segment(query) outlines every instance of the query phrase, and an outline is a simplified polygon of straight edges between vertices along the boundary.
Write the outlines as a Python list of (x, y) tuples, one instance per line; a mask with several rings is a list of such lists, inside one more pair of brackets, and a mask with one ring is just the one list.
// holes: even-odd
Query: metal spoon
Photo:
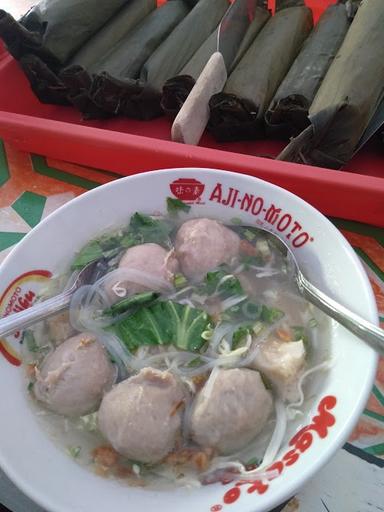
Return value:
[(18, 330), (22, 330), (42, 320), (61, 312), (69, 306), (71, 299), (76, 290), (82, 286), (95, 281), (98, 277), (98, 269), (101, 261), (97, 260), (88, 264), (80, 271), (76, 271), (69, 280), (70, 285), (65, 291), (53, 297), (35, 305), (23, 311), (15, 313), (4, 318), (0, 319), (0, 339), (7, 336), (11, 335)]
[(351, 311), (349, 309), (330, 297), (311, 283), (303, 274), (293, 253), (284, 240), (277, 235), (265, 229), (252, 226), (242, 226), (242, 227), (266, 234), (278, 247), (281, 252), (285, 257), (289, 268), (296, 283), (300, 294), (311, 303), (320, 309), (362, 340), (364, 341), (380, 354), (384, 355), (384, 330)]

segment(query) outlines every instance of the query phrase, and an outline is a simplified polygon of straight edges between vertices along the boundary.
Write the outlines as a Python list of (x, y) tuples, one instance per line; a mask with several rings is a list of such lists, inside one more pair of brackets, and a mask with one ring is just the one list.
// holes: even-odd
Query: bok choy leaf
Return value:
[(140, 345), (173, 345), (182, 350), (197, 352), (203, 347), (206, 342), (202, 335), (207, 329), (210, 322), (210, 318), (206, 312), (199, 309), (169, 301), (156, 302), (146, 307), (143, 307), (114, 325), (115, 332), (130, 351), (135, 351)]

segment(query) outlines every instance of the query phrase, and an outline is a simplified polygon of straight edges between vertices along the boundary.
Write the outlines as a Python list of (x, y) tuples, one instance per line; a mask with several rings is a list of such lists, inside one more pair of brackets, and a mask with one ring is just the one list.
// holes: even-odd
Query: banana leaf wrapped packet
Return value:
[(252, 14), (252, 21), (248, 28), (240, 45), (233, 61), (230, 68), (229, 73), (231, 73), (236, 67), (261, 30), (269, 19), (270, 19), (271, 13), (268, 8), (268, 0), (257, 0), (257, 5), (255, 10)]
[[(92, 66), (107, 52), (147, 14), (156, 8), (156, 0), (129, 0), (121, 9), (104, 24), (102, 28), (89, 38), (67, 63), (68, 67), (76, 63), (92, 71)], [(68, 89), (63, 81), (59, 78), (60, 68), (54, 67), (48, 63), (35, 53), (27, 53), (19, 56), (19, 63), (30, 83), (32, 90), (41, 102), (63, 105), (70, 104), (68, 96)]]
[(92, 86), (91, 98), (100, 108), (113, 114), (117, 114), (140, 119), (151, 119), (163, 114), (160, 103), (163, 85), (166, 80), (178, 72), (186, 64), (196, 51), (218, 25), (229, 5), (228, 0), (200, 0), (170, 34), (148, 58), (141, 69), (139, 77), (135, 79), (132, 75), (127, 77), (115, 77), (110, 74), (102, 73), (95, 77)]
[(68, 98), (68, 90), (64, 83), (59, 79), (57, 75), (44, 61), (34, 54), (27, 54), (20, 57), (19, 64), (29, 82), (31, 88), (37, 98), (43, 103), (61, 105), (70, 105), (70, 102)]
[(101, 58), (104, 60), (106, 55), (111, 52), (121, 40), (125, 37), (147, 16), (156, 9), (157, 5), (156, 0), (130, 0), (128, 3), (79, 49), (66, 64), (66, 68), (73, 65), (81, 66), (90, 73), (97, 69)]
[(282, 0), (277, 5), (279, 9), (264, 26), (229, 77), (223, 92), (213, 96), (210, 101), (210, 118), (209, 129), (218, 141), (229, 141), (253, 139), (264, 136), (264, 115), (278, 87), (284, 78), (301, 47), (313, 27), (312, 11), (303, 5), (301, 0)]
[(193, 87), (198, 77), (204, 68), (210, 57), (216, 50), (217, 46), (218, 30), (217, 28), (196, 52), (186, 66), (181, 70), (180, 74), (167, 80), (163, 87), (161, 102), (161, 108), (171, 118), (175, 117), (181, 108)]
[[(167, 80), (164, 85), (161, 105), (166, 114), (171, 117), (175, 117), (181, 108), (211, 56), (217, 50), (218, 40), (218, 27), (202, 45), (180, 72), (180, 74)], [(270, 17), (270, 13), (266, 7), (266, 2), (262, 0), (262, 6), (256, 6), (254, 12), (250, 13), (251, 17), (249, 26), (245, 34), (234, 60), (232, 66), (241, 59), (256, 36)]]
[(352, 157), (362, 136), (384, 98), (384, 62), (381, 51), (384, 47), (384, 2), (380, 0), (365, 0), (359, 8), (343, 43), (324, 79), (309, 110), (310, 125), (287, 146), (278, 159), (294, 161), (335, 169), (341, 169)]
[(60, 72), (60, 79), (68, 89), (68, 96), (72, 104), (78, 108), (86, 118), (100, 118), (109, 117), (116, 114), (118, 110), (124, 108), (125, 114), (131, 117), (146, 118), (145, 108), (149, 105), (151, 111), (153, 101), (158, 101), (157, 95), (152, 94), (150, 90), (143, 92), (142, 102), (139, 102), (139, 107), (129, 101), (130, 96), (140, 95), (143, 89), (137, 81), (141, 68), (148, 58), (188, 13), (190, 9), (184, 0), (170, 0), (159, 8), (153, 10), (146, 16), (116, 44), (108, 51), (92, 62), (88, 57), (84, 48), (80, 56), (75, 56), (72, 60), (71, 65)]
[(102, 2), (98, 0), (43, 0), (34, 6), (18, 21), (5, 11), (0, 10), (0, 36), (4, 41), (8, 50), (16, 59), (20, 59), (23, 55), (32, 54), (38, 56), (47, 64), (54, 69), (59, 68), (95, 33), (121, 8), (131, 0), (110, 0)]
[(161, 93), (163, 86), (167, 79), (172, 77), (184, 67), (198, 49), (210, 35), (218, 25), (228, 8), (229, 4), (228, 0), (200, 0), (191, 11), (188, 15), (171, 34), (167, 39), (148, 60), (143, 67), (141, 71), (140, 78), (157, 90)]
[(300, 52), (277, 91), (265, 115), (267, 133), (287, 138), (296, 135), (309, 124), (308, 113), (310, 107), (325, 75), (337, 53), (345, 37), (350, 25), (352, 17), (352, 11), (350, 1), (342, 0), (338, 3), (330, 6), (324, 11), (317, 24), (305, 42)]

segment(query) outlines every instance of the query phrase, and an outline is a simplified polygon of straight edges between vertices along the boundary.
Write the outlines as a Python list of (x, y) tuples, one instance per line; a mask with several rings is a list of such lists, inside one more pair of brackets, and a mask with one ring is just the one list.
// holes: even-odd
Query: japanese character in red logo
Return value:
[(170, 188), (172, 193), (179, 199), (185, 202), (194, 202), (198, 200), (204, 191), (205, 185), (197, 180), (192, 178), (182, 178), (177, 180), (176, 180), (170, 184)]

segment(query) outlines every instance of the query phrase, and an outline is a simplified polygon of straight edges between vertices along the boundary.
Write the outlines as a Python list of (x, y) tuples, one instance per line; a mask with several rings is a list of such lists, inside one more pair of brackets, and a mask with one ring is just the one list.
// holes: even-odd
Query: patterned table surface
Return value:
[[(298, 511), (303, 512), (363, 512), (384, 511), (384, 359), (381, 359), (375, 384), (361, 419), (343, 450), (339, 451), (329, 464), (320, 471), (290, 503), (283, 508), (284, 512)], [(57, 208), (83, 192), (118, 178), (114, 173), (82, 167), (74, 164), (53, 160), (40, 156), (23, 153), (0, 141), (0, 262), (23, 237), (45, 217)], [(356, 223), (332, 219), (353, 246), (360, 257), (370, 279), (378, 303), (381, 325), (384, 326), (384, 230)], [(41, 512), (41, 509), (20, 493), (0, 470), (0, 501), (13, 512)]]

